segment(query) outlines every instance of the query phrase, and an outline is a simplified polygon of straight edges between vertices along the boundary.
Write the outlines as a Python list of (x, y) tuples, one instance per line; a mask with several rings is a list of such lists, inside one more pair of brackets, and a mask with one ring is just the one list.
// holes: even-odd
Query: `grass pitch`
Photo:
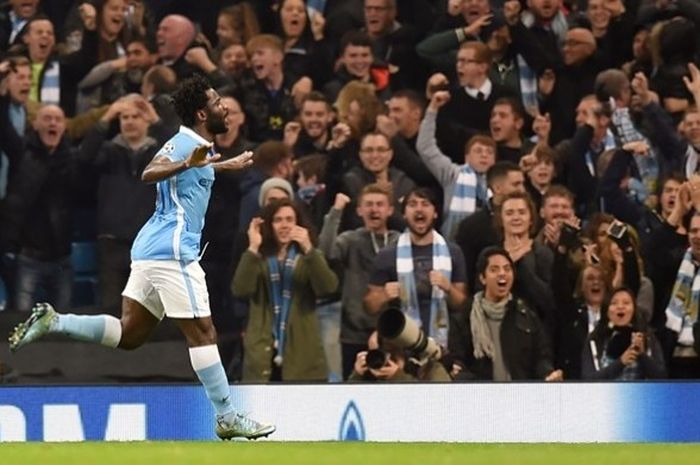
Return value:
[(700, 463), (700, 444), (595, 444), (579, 445), (557, 444), (462, 444), (418, 443), (336, 443), (332, 442), (300, 443), (282, 443), (269, 441), (251, 442), (144, 442), (122, 443), (0, 443), (0, 465), (240, 465), (244, 464), (265, 465), (307, 465), (312, 464), (335, 465), (357, 464), (366, 465), (469, 465), (473, 464), (554, 465), (572, 464), (589, 465), (637, 465), (656, 464), (683, 465)]

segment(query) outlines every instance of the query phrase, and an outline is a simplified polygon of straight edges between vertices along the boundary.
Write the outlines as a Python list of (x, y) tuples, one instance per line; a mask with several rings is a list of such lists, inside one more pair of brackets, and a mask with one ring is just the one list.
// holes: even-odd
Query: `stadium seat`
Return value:
[(97, 247), (96, 242), (72, 242), (71, 260), (74, 274), (73, 280), (72, 305), (75, 307), (92, 306), (97, 304), (99, 295), (97, 271), (98, 271), (97, 256)]

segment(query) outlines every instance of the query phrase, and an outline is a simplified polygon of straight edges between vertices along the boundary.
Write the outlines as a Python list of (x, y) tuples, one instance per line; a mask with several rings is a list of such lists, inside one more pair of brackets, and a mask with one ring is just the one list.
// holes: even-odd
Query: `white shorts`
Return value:
[(186, 264), (175, 260), (140, 260), (131, 262), (131, 272), (127, 283), (122, 295), (140, 303), (160, 320), (165, 316), (177, 319), (188, 319), (209, 317), (211, 314), (207, 289), (205, 278), (205, 274), (198, 261), (192, 261)]

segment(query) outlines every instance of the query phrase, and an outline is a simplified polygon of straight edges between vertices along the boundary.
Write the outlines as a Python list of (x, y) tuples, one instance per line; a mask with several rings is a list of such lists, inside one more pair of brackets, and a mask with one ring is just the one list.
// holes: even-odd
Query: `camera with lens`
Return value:
[[(442, 355), (442, 347), (432, 338), (427, 336), (421, 328), (397, 306), (391, 305), (379, 316), (377, 329), (379, 336), (385, 341), (405, 351), (409, 357), (409, 361), (421, 367), (431, 360), (439, 360)], [(369, 366), (369, 353), (367, 362)]]
[(373, 369), (378, 370), (382, 368), (386, 363), (389, 357), (388, 353), (380, 349), (372, 349), (367, 352), (365, 361), (369, 369)]
[(574, 226), (568, 223), (564, 222), (561, 226), (560, 240), (560, 244), (565, 247), (569, 250), (574, 250), (578, 249), (582, 247), (583, 243), (581, 239), (581, 229)]

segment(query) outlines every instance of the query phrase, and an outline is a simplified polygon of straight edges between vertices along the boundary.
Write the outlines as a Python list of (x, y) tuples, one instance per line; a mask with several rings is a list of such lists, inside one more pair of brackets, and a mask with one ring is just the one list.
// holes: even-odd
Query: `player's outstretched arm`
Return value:
[(223, 171), (230, 171), (241, 170), (253, 165), (253, 151), (246, 151), (235, 157), (223, 161), (217, 162), (212, 164), (216, 172)]
[(146, 167), (142, 175), (142, 181), (149, 183), (157, 182), (175, 175), (189, 168), (196, 167), (202, 167), (215, 162), (220, 158), (219, 154), (209, 157), (207, 155), (211, 145), (206, 145), (197, 146), (186, 160), (174, 162), (164, 156), (156, 156)]

